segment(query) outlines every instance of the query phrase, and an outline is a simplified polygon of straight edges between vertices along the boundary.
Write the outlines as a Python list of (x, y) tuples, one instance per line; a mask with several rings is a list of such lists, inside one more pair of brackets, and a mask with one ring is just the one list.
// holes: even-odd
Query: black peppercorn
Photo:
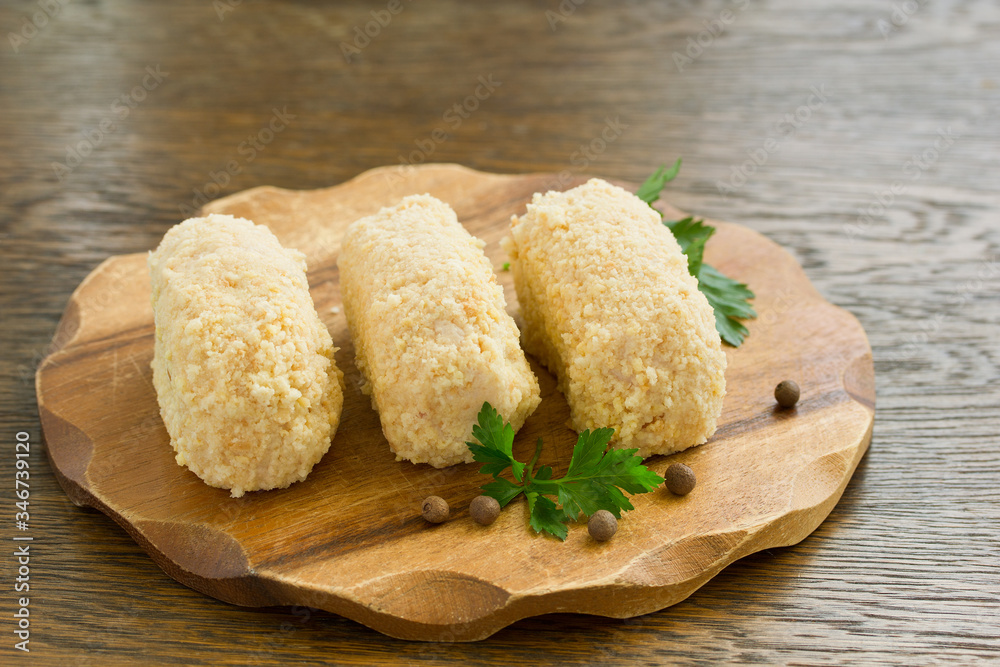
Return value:
[(481, 495), (473, 499), (470, 508), (470, 513), (473, 519), (478, 523), (485, 526), (490, 525), (498, 518), (501, 509), (499, 503), (495, 498), (485, 495)]
[(617, 530), (617, 519), (611, 512), (602, 509), (594, 513), (590, 518), (588, 522), (588, 529), (589, 533), (594, 540), (601, 542), (607, 541), (613, 537)]
[(681, 463), (674, 463), (669, 466), (665, 474), (665, 479), (666, 487), (673, 493), (677, 495), (686, 495), (695, 487), (696, 481), (696, 477), (692, 469), (686, 465)]
[(784, 380), (775, 387), (774, 394), (776, 400), (779, 405), (784, 408), (791, 408), (796, 404), (800, 396), (800, 390), (798, 384), (791, 380)]
[(429, 496), (422, 502), (422, 516), (427, 522), (438, 524), (448, 519), (450, 511), (448, 503), (442, 498), (438, 496)]

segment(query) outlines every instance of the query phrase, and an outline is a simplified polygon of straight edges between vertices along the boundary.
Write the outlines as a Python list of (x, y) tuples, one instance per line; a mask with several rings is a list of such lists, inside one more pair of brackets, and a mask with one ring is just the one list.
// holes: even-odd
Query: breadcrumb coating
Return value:
[(232, 497), (240, 497), (247, 491), (283, 488), (304, 479), (328, 450), (340, 419), (343, 402), (342, 373), (335, 367), (332, 338), (317, 314), (307, 284), (305, 255), (295, 250), (285, 249), (267, 228), (224, 214), (186, 220), (168, 231), (157, 249), (148, 256), (156, 334), (152, 374), (161, 413), (178, 461), (211, 486), (231, 490)]
[(356, 364), (367, 381), (362, 388), (379, 414), (384, 434), (397, 458), (442, 467), (474, 460), (465, 443), (471, 440), (471, 427), (486, 400), (517, 430), (540, 403), (539, 386), (519, 345), (519, 331), (507, 311), (503, 291), (483, 250), (484, 243), (467, 233), (449, 206), (429, 195), (415, 195), (352, 224), (345, 233), (338, 261), (342, 298), (356, 352)]
[(524, 216), (512, 218), (511, 235), (504, 240), (524, 321), (524, 348), (553, 371), (571, 409), (571, 426), (578, 431), (611, 426), (616, 431), (612, 444), (621, 448), (637, 448), (640, 456), (673, 453), (704, 442), (714, 433), (724, 398), (726, 360), (715, 325), (713, 310), (688, 270), (687, 261), (671, 232), (662, 224), (659, 215), (635, 195), (597, 178), (569, 191), (535, 194)]

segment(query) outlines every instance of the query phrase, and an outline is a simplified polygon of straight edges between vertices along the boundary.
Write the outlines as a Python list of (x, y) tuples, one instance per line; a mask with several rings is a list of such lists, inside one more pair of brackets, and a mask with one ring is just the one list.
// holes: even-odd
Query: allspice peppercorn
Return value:
[(796, 382), (789, 380), (783, 380), (775, 387), (774, 394), (777, 403), (783, 408), (790, 408), (795, 406), (800, 396), (800, 389)]
[(422, 515), (425, 520), (431, 523), (438, 524), (443, 522), (448, 519), (450, 511), (448, 503), (442, 498), (438, 496), (429, 496), (422, 502)]
[(693, 470), (685, 464), (679, 463), (673, 463), (668, 468), (665, 474), (665, 483), (668, 490), (677, 495), (686, 495), (696, 486), (696, 477)]
[(590, 518), (588, 522), (588, 531), (592, 538), (597, 541), (602, 542), (609, 540), (615, 535), (618, 526), (616, 517), (611, 512), (602, 509), (594, 513)]
[(480, 495), (473, 499), (470, 505), (470, 513), (473, 519), (478, 523), (485, 526), (491, 525), (498, 517), (501, 509), (498, 501), (493, 497), (484, 495)]

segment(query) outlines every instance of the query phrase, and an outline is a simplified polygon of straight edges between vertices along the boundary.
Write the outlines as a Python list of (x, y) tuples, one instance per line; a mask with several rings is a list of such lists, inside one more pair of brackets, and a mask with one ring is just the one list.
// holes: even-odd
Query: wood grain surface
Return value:
[[(1000, 660), (1000, 490), (1000, 344), (996, 333), (1000, 312), (1000, 173), (1000, 16), (993, 0), (916, 2), (801, 1), (611, 2), (401, 3), (401, 11), (347, 62), (342, 51), (390, 3), (234, 2), (68, 2), (50, 19), (33, 0), (0, 4), (0, 327), (0, 423), (4, 440), (0, 469), (8, 489), (0, 536), (10, 547), (15, 534), (34, 536), (30, 567), (31, 655), (13, 649), (17, 564), (7, 548), (1, 557), (3, 663), (19, 657), (34, 664), (539, 664), (986, 664)], [(306, 608), (245, 609), (220, 602), (177, 584), (104, 514), (77, 508), (63, 493), (45, 459), (32, 380), (74, 287), (109, 255), (145, 252), (206, 193), (210, 199), (262, 184), (309, 189), (342, 182), (371, 167), (408, 161), (454, 162), (491, 172), (597, 173), (634, 182), (681, 154), (685, 166), (667, 194), (672, 205), (699, 215), (746, 224), (792, 251), (824, 298), (857, 314), (873, 345), (879, 409), (871, 447), (827, 522), (796, 547), (766, 551), (734, 563), (684, 603), (628, 621), (559, 614), (523, 620), (476, 644), (418, 644), (388, 638), (342, 617)], [(14, 528), (14, 436), (22, 431), (32, 439), (30, 531)]]
[[(811, 533), (835, 506), (870, 441), (875, 397), (871, 349), (857, 319), (823, 300), (793, 258), (773, 242), (741, 225), (712, 222), (717, 231), (706, 248), (706, 262), (756, 290), (755, 306), (776, 317), (748, 322), (749, 338), (738, 350), (727, 346), (726, 399), (716, 434), (704, 445), (670, 456), (651, 457), (645, 464), (662, 476), (675, 460), (689, 465), (701, 479), (696, 490), (682, 499), (662, 490), (636, 497), (614, 540), (599, 546), (578, 526), (565, 542), (532, 536), (522, 500), (512, 503), (488, 530), (474, 524), (467, 510), (485, 480), (476, 463), (440, 469), (395, 460), (361, 384), (341, 299), (337, 261), (344, 231), (351, 222), (407, 195), (428, 193), (451, 205), (465, 227), (481, 241), (506, 293), (509, 313), (520, 315), (511, 272), (500, 269), (507, 258), (499, 246), (511, 222), (553, 174), (493, 175), (450, 164), (373, 168), (342, 185), (307, 192), (259, 187), (209, 203), (205, 211), (237, 215), (268, 226), (284, 245), (306, 253), (312, 299), (332, 336), (345, 377), (343, 414), (332, 447), (304, 481), (286, 489), (231, 498), (227, 490), (209, 487), (176, 463), (152, 387), (153, 319), (145, 254), (112, 256), (91, 273), (73, 294), (55, 336), (64, 343), (40, 364), (36, 383), (47, 454), (62, 487), (76, 503), (101, 510), (123, 527), (172, 578), (220, 599), (247, 606), (307, 605), (341, 614), (394, 637), (427, 641), (477, 641), (522, 618), (563, 610), (628, 619), (682, 601), (732, 561), (764, 549), (797, 543)], [(529, 461), (537, 438), (548, 444), (540, 463), (564, 475), (577, 435), (567, 428), (568, 407), (550, 374), (535, 364), (543, 401), (520, 430), (513, 446), (518, 460)], [(451, 520), (435, 527), (424, 522), (417, 509), (427, 495), (441, 495), (452, 507)], [(795, 378), (806, 390), (793, 410), (776, 407), (772, 387), (785, 377)], [(667, 209), (666, 219), (682, 219), (684, 213)]]

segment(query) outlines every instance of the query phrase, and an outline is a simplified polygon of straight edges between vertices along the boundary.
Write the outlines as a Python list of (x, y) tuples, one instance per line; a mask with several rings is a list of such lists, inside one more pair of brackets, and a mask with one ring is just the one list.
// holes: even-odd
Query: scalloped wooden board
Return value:
[[(490, 528), (473, 523), (467, 508), (484, 480), (475, 463), (442, 470), (394, 460), (367, 397), (363, 396), (340, 300), (336, 259), (343, 230), (350, 222), (408, 194), (427, 192), (451, 204), (470, 232), (484, 240), (515, 317), (519, 306), (499, 243), (513, 214), (522, 214), (533, 192), (572, 187), (585, 179), (562, 182), (555, 174), (493, 175), (453, 165), (375, 168), (341, 185), (309, 192), (256, 187), (210, 203), (205, 211), (230, 213), (268, 225), (283, 243), (307, 254), (312, 297), (339, 350), (335, 360), (346, 376), (344, 412), (331, 448), (305, 481), (283, 490), (250, 493), (236, 500), (175, 463), (150, 380), (154, 333), (145, 253), (111, 257), (94, 270), (72, 295), (55, 336), (55, 349), (38, 368), (36, 388), (48, 455), (61, 484), (74, 503), (95, 507), (117, 521), (175, 580), (225, 601), (246, 606), (307, 605), (335, 612), (397, 638), (441, 641), (482, 639), (520, 618), (553, 612), (574, 612), (624, 618), (659, 610), (685, 599), (729, 563), (759, 550), (797, 543), (811, 533), (833, 509), (869, 443), (874, 414), (874, 374), (870, 346), (856, 318), (822, 299), (791, 255), (761, 235), (740, 225), (708, 221), (719, 228), (707, 247), (706, 261), (755, 290), (758, 319), (749, 322), (750, 336), (739, 349), (728, 348), (727, 395), (719, 430), (708, 443), (675, 455), (648, 459), (647, 465), (660, 473), (679, 460), (695, 469), (699, 484), (690, 495), (677, 498), (664, 489), (632, 498), (637, 509), (624, 515), (616, 537), (604, 544), (593, 542), (582, 524), (573, 526), (565, 543), (530, 531), (523, 497), (510, 505)], [(533, 361), (542, 388), (542, 404), (516, 437), (515, 454), (527, 461), (539, 436), (547, 442), (541, 461), (563, 471), (577, 436), (565, 426), (569, 411), (551, 376)], [(421, 499), (433, 493), (450, 501), (452, 519), (434, 527), (420, 518)], [(783, 378), (795, 379), (804, 391), (795, 409), (777, 410), (771, 390)], [(667, 216), (683, 215), (664, 204)]]

